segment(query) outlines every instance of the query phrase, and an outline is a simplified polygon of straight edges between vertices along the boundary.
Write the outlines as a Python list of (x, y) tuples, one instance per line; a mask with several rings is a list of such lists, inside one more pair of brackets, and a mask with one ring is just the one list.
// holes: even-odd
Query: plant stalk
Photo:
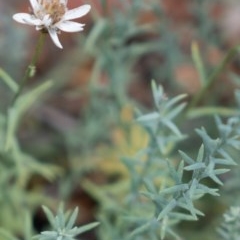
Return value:
[(27, 67), (25, 71), (25, 73), (19, 84), (18, 90), (16, 92), (12, 101), (11, 107), (12, 106), (14, 105), (21, 94), (26, 84), (29, 79), (30, 78), (34, 76), (35, 72), (35, 67), (41, 53), (43, 46), (46, 34), (43, 32), (41, 32), (37, 43), (35, 49), (34, 54), (30, 63)]
[(225, 67), (233, 58), (240, 50), (240, 46), (236, 46), (228, 51), (228, 52), (222, 61), (212, 73), (208, 78), (205, 85), (202, 88), (195, 96), (189, 104), (187, 108), (187, 112), (188, 111), (196, 106), (199, 102), (205, 96), (207, 92), (215, 82), (218, 78), (219, 74), (222, 72)]

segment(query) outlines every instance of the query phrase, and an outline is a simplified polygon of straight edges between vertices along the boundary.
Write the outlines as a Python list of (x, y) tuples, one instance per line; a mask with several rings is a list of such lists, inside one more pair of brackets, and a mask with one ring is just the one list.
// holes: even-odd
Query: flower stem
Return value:
[(215, 82), (218, 78), (219, 74), (223, 71), (224, 68), (232, 59), (240, 50), (240, 46), (239, 45), (235, 47), (231, 49), (230, 49), (222, 61), (212, 73), (208, 78), (206, 83), (198, 93), (192, 100), (189, 104), (187, 108), (187, 110), (189, 110), (195, 107), (199, 102), (205, 96), (207, 92), (210, 88)]
[(19, 84), (18, 90), (16, 92), (11, 104), (12, 106), (14, 105), (21, 94), (26, 84), (29, 79), (30, 78), (34, 76), (35, 72), (35, 67), (41, 53), (45, 38), (46, 33), (42, 32), (41, 31), (40, 36), (36, 45), (34, 54), (30, 63), (27, 67), (25, 71), (25, 73)]

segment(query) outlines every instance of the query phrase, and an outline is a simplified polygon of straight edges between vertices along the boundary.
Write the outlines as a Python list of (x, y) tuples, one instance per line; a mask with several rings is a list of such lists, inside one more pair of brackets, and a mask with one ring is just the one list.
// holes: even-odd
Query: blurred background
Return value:
[[(58, 169), (53, 168), (53, 177), (48, 179), (31, 171), (22, 189), (28, 199), (22, 199), (13, 212), (0, 213), (0, 225), (22, 236), (20, 209), (25, 204), (31, 208), (34, 228), (37, 232), (45, 227), (46, 221), (40, 209), (41, 201), (54, 206), (53, 201), (64, 200), (68, 207), (79, 206), (81, 214), (78, 220), (79, 224), (94, 220), (99, 206), (102, 200), (95, 192), (94, 188), (89, 182), (95, 183), (103, 189), (128, 178), (128, 172), (120, 160), (122, 156), (132, 156), (146, 145), (148, 138), (143, 129), (132, 123), (134, 118), (134, 109), (139, 108), (146, 112), (153, 109), (151, 86), (152, 79), (163, 86), (168, 96), (174, 96), (181, 93), (187, 93), (190, 100), (199, 90), (200, 86), (199, 76), (191, 57), (191, 46), (194, 41), (198, 44), (205, 68), (210, 72), (219, 64), (229, 49), (238, 44), (240, 37), (240, 3), (236, 0), (180, 0), (93, 0), (85, 1), (68, 0), (69, 9), (87, 3), (92, 6), (91, 13), (78, 20), (82, 23), (86, 23), (85, 30), (79, 33), (69, 34), (62, 33), (59, 37), (64, 48), (60, 51), (47, 37), (35, 76), (29, 83), (30, 88), (50, 79), (54, 81), (54, 85), (22, 119), (18, 129), (18, 137), (22, 151), (44, 163), (56, 165)], [(0, 2), (0, 68), (4, 69), (16, 82), (20, 80), (31, 58), (39, 34), (34, 28), (16, 23), (12, 19), (13, 14), (19, 12), (28, 12), (30, 2), (9, 0)], [(238, 77), (240, 60), (237, 55), (220, 76), (216, 84), (211, 88), (211, 92), (200, 104), (231, 107), (235, 104), (233, 92), (239, 85)], [(213, 132), (209, 118), (193, 119), (187, 126), (182, 124), (184, 131), (194, 139), (188, 151), (195, 151), (199, 146), (199, 141), (192, 136), (194, 127), (204, 124)], [(0, 81), (0, 107), (3, 113), (6, 109), (13, 96)], [(209, 223), (216, 214), (222, 213), (224, 207), (216, 201), (216, 209), (205, 205)], [(99, 239), (93, 234), (89, 234), (86, 239)], [(32, 192), (40, 194), (44, 200), (38, 196), (31, 196)], [(202, 229), (207, 228), (206, 223), (200, 222)], [(115, 193), (115, 198), (122, 198)], [(5, 221), (8, 214), (9, 221)]]

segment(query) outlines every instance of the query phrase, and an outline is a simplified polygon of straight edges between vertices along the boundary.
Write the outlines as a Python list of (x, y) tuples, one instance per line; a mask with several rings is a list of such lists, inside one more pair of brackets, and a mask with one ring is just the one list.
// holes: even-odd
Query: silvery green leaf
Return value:
[(188, 184), (180, 184), (167, 188), (164, 189), (159, 192), (160, 195), (175, 194), (173, 193), (184, 191), (188, 189), (189, 188)]
[(171, 111), (167, 114), (166, 118), (167, 116), (167, 119), (171, 120), (173, 119), (181, 113), (179, 112), (182, 112), (186, 105), (186, 103), (183, 103), (179, 105), (173, 109), (171, 109)]
[(53, 237), (46, 235), (40, 235), (39, 238), (39, 240), (56, 240), (57, 238), (58, 237)]
[(188, 166), (184, 167), (184, 170), (188, 171), (192, 171), (206, 168), (206, 167), (205, 163), (203, 163), (197, 162), (199, 163), (195, 163)]
[(164, 92), (163, 94), (163, 90), (162, 86), (157, 87), (157, 86), (155, 82), (156, 81), (152, 81), (151, 83), (153, 95), (155, 106), (159, 106), (160, 102), (161, 103), (163, 96)]
[(182, 158), (186, 163), (190, 164), (194, 164), (196, 162), (191, 158), (187, 155), (187, 154), (180, 150), (179, 151), (179, 152)]
[(153, 183), (153, 182), (148, 179), (144, 179), (144, 184), (148, 191), (152, 193), (156, 193), (157, 192), (156, 188)]
[(190, 214), (177, 212), (174, 212), (173, 211), (172, 216), (177, 219), (183, 221), (181, 220), (186, 221), (194, 221), (196, 220), (196, 216), (195, 218), (194, 216)]
[(54, 231), (43, 231), (42, 233), (41, 231), (41, 235), (46, 236), (44, 237), (56, 238), (58, 235), (58, 233)]
[(199, 183), (198, 185), (198, 189), (195, 191), (199, 194), (204, 194), (208, 193), (208, 194), (216, 196), (220, 196), (218, 192), (219, 190), (215, 188), (210, 188), (204, 185)]
[(102, 18), (101, 17), (94, 25), (87, 38), (86, 44), (85, 47), (85, 51), (89, 52), (91, 54), (95, 54), (94, 50), (96, 50), (97, 43), (99, 39), (103, 33), (106, 29), (108, 25), (108, 21), (106, 19)]
[(213, 171), (215, 175), (220, 175), (230, 171), (230, 169), (216, 169)]
[(202, 144), (198, 152), (198, 155), (196, 161), (200, 163), (201, 162), (203, 161), (204, 155), (204, 148), (203, 144)]
[(190, 197), (192, 197), (194, 192), (198, 185), (198, 181), (195, 177), (190, 183), (189, 191), (188, 192)]
[(215, 116), (215, 119), (216, 125), (218, 129), (219, 133), (221, 137), (221, 138), (225, 139), (229, 136), (232, 131), (232, 127), (228, 125), (223, 124), (220, 118), (221, 117)]
[(225, 158), (229, 163), (228, 165), (235, 165), (236, 164), (232, 157), (223, 149), (219, 149), (218, 152), (221, 156)]
[(232, 137), (234, 138), (227, 139), (227, 143), (234, 148), (238, 150), (240, 149), (240, 143), (239, 139), (236, 139), (236, 137)]
[(181, 182), (181, 178), (180, 180), (179, 175), (177, 171), (170, 161), (167, 161), (167, 163), (169, 170), (170, 175), (174, 180), (177, 184), (180, 184)]
[(222, 158), (211, 158), (211, 162), (212, 160), (215, 164), (224, 165), (233, 165), (233, 166), (238, 164), (233, 160), (226, 159)]
[(149, 222), (145, 223), (146, 224), (141, 225), (132, 231), (130, 234), (131, 237), (135, 236), (139, 234), (141, 234), (147, 230), (148, 230), (151, 224), (150, 220)]
[(163, 218), (161, 222), (161, 240), (163, 240), (165, 238), (166, 232), (168, 225), (168, 216), (167, 216)]
[(55, 217), (55, 225), (57, 230), (60, 230), (62, 227), (60, 220), (60, 216), (58, 215), (56, 216)]
[(158, 112), (154, 112), (152, 113), (151, 113), (138, 117), (136, 120), (141, 123), (146, 124), (150, 121), (157, 121), (160, 117), (159, 113)]
[(187, 210), (191, 213), (193, 217), (197, 220), (197, 215), (203, 215), (201, 216), (205, 215), (200, 211), (195, 208), (193, 204), (193, 199), (191, 199), (191, 197), (187, 194), (183, 194), (183, 199), (184, 197), (187, 206)]
[(27, 93), (19, 97), (15, 104), (16, 106), (17, 111), (18, 109), (18, 113), (20, 116), (27, 110), (28, 110), (31, 105), (38, 100), (39, 97), (50, 88), (52, 87), (53, 83), (52, 81), (47, 81), (38, 86)]
[(12, 92), (16, 93), (19, 87), (17, 83), (10, 77), (10, 75), (1, 68), (0, 69), (0, 76), (1, 78), (4, 82), (10, 89)]
[(209, 177), (215, 182), (220, 185), (223, 185), (223, 182), (213, 173), (209, 173), (208, 177)]
[(57, 237), (56, 240), (63, 240), (63, 236), (61, 235)]
[(55, 218), (53, 214), (46, 206), (42, 206), (42, 208), (50, 224), (53, 228), (56, 228), (55, 222)]
[(175, 199), (172, 199), (163, 209), (159, 214), (157, 218), (157, 221), (160, 221), (162, 219), (176, 207), (177, 203)]
[(78, 235), (82, 233), (90, 230), (98, 226), (99, 224), (99, 222), (95, 222), (88, 224), (77, 228), (76, 233), (75, 231), (75, 235)]
[[(182, 94), (180, 95), (179, 95), (167, 101), (169, 102), (166, 102), (165, 107), (166, 109), (170, 109), (176, 104), (185, 98), (186, 98), (187, 94)], [(182, 105), (181, 103), (180, 105)]]
[(161, 121), (163, 122), (162, 123), (168, 128), (175, 134), (178, 136), (181, 136), (181, 133), (177, 126), (172, 122), (166, 119)]
[(57, 224), (58, 222), (58, 226), (60, 229), (64, 229), (65, 228), (65, 224), (66, 220), (65, 219), (64, 208), (63, 204), (60, 204), (60, 207), (58, 208), (58, 212), (56, 217), (55, 217)]
[(76, 235), (76, 231), (78, 230), (78, 227), (74, 226), (76, 227), (74, 227), (69, 230), (68, 229), (68, 234), (74, 236)]
[(183, 176), (184, 166), (184, 161), (181, 161), (178, 167), (177, 171), (180, 182), (181, 182)]
[(14, 106), (13, 108), (8, 109), (7, 123), (6, 134), (5, 149), (6, 151), (10, 149), (12, 146), (15, 140), (15, 132), (17, 127), (18, 119), (18, 115), (17, 111)]
[(156, 194), (144, 191), (140, 191), (139, 193), (150, 199), (154, 201), (156, 200), (156, 196), (158, 196)]
[(72, 213), (70, 217), (66, 226), (66, 229), (69, 230), (72, 228), (77, 218), (78, 212), (78, 207), (76, 207)]
[(210, 154), (211, 154), (216, 151), (217, 148), (219, 144), (219, 139), (214, 140), (210, 138), (208, 134), (207, 134), (205, 129), (203, 128), (201, 129), (196, 129), (196, 131), (201, 137), (203, 141), (204, 145), (204, 147), (207, 153)]

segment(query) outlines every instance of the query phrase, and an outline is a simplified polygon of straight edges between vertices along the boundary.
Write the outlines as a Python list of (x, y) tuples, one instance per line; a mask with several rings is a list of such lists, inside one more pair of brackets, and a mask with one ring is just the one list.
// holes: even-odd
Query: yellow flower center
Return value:
[(60, 21), (64, 15), (67, 9), (65, 4), (60, 2), (60, 0), (39, 0), (39, 2), (43, 9), (42, 10), (40, 13), (41, 17), (45, 17), (42, 15), (49, 15), (52, 21), (52, 24), (54, 24)]

